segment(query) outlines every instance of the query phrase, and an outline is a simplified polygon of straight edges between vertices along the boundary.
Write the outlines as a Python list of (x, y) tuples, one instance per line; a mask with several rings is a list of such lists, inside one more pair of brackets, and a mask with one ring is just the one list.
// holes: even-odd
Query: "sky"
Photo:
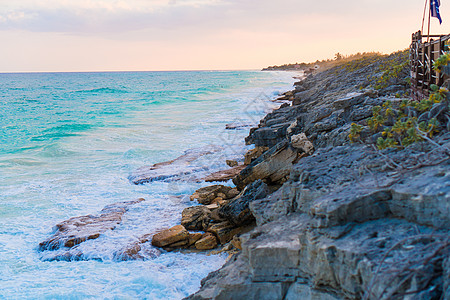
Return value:
[[(312, 62), (318, 59), (333, 58), (335, 53), (350, 54), (358, 52), (377, 51), (387, 53), (407, 48), (410, 44), (411, 34), (420, 29), (425, 0), (210, 0), (0, 0), (0, 72), (145, 71), (170, 70), (213, 70), (258, 69), (271, 65), (299, 62)], [(431, 24), (432, 33), (450, 33), (450, 1), (441, 0), (442, 25), (433, 17)]]

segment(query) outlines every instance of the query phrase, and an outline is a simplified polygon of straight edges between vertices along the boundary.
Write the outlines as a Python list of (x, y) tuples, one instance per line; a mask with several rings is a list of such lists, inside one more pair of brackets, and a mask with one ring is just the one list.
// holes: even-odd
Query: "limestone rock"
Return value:
[(199, 240), (202, 238), (203, 234), (199, 232), (194, 232), (196, 233), (189, 233), (188, 242), (188, 246), (192, 246), (193, 245)]
[(229, 242), (233, 237), (235, 235), (241, 232), (242, 228), (241, 227), (237, 227), (231, 223), (227, 221), (224, 222), (215, 224), (214, 224), (210, 226), (207, 230), (209, 232), (213, 233), (218, 239), (220, 244), (225, 244)]
[(183, 175), (191, 174), (198, 169), (192, 163), (200, 157), (216, 152), (222, 149), (221, 147), (214, 147), (212, 146), (207, 149), (194, 149), (189, 151), (177, 158), (172, 160), (155, 164), (148, 166), (142, 167), (136, 170), (129, 176), (129, 180), (136, 185), (142, 184), (154, 181), (179, 179)]
[(201, 205), (200, 206), (196, 206), (185, 208), (182, 213), (181, 225), (185, 227), (186, 229), (191, 230), (199, 230), (204, 231), (208, 227), (211, 220), (211, 210), (205, 206)]
[(211, 174), (202, 179), (205, 181), (208, 182), (222, 182), (227, 181), (234, 178), (244, 167), (243, 165), (236, 165), (230, 169), (218, 171)]
[(255, 217), (257, 226), (260, 226), (271, 221), (273, 221), (288, 214), (291, 210), (292, 205), (290, 199), (282, 199), (282, 189), (281, 189), (271, 194), (266, 197), (249, 202), (249, 207), (252, 215)]
[(236, 195), (237, 191), (236, 189), (228, 186), (220, 185), (212, 185), (210, 186), (204, 187), (197, 190), (191, 195), (190, 199), (191, 201), (196, 200), (201, 204), (207, 205), (211, 204), (214, 199), (218, 197), (220, 193), (222, 197), (225, 194), (227, 199), (232, 198)]
[(245, 154), (244, 165), (249, 165), (255, 159), (259, 157), (266, 151), (270, 148), (267, 147), (262, 146), (258, 147), (254, 147), (256, 148), (250, 150)]
[(343, 299), (329, 293), (311, 288), (308, 284), (296, 282), (290, 286), (286, 295), (285, 300), (297, 300), (301, 299), (310, 300), (338, 300)]
[(246, 187), (241, 196), (236, 198), (223, 206), (219, 210), (219, 215), (224, 218), (228, 220), (232, 223), (238, 226), (242, 226), (250, 223), (254, 221), (254, 217), (251, 213), (249, 207), (249, 203), (258, 199), (261, 199), (267, 196), (271, 191), (269, 187), (264, 183), (260, 180), (259, 180)]
[(238, 235), (235, 235), (231, 241), (230, 242), (236, 249), (241, 250), (242, 250), (242, 246), (240, 238), (239, 239)]
[(241, 190), (247, 185), (259, 179), (265, 179), (273, 183), (277, 183), (278, 182), (289, 174), (292, 168), (292, 163), (297, 159), (297, 151), (288, 145), (288, 141), (284, 141), (267, 151), (261, 156), (249, 165), (238, 175), (233, 179), (233, 183)]
[(234, 167), (238, 165), (238, 162), (235, 160), (226, 160), (226, 164), (230, 167)]
[(216, 237), (211, 233), (208, 232), (203, 235), (201, 239), (198, 240), (195, 244), (196, 249), (201, 250), (208, 250), (216, 248), (218, 244), (217, 241)]
[(124, 202), (114, 203), (103, 208), (98, 216), (89, 215), (71, 218), (56, 225), (56, 231), (53, 236), (39, 244), (39, 251), (50, 250), (55, 250), (64, 247), (72, 248), (73, 247), (88, 240), (96, 239), (103, 233), (109, 230), (113, 230), (117, 225), (121, 223), (123, 214), (128, 210), (129, 206), (136, 204), (145, 200), (140, 198), (136, 200)]
[(346, 95), (346, 97), (335, 100), (333, 104), (335, 108), (339, 109), (346, 108), (359, 104), (364, 100), (362, 99), (366, 96), (362, 93), (358, 93), (354, 92), (355, 93), (350, 93)]
[(187, 240), (189, 236), (189, 234), (187, 230), (181, 225), (177, 225), (169, 229), (164, 230), (154, 235), (152, 239), (152, 245), (157, 247), (161, 247), (170, 246), (170, 245), (178, 242)]
[(153, 259), (159, 256), (162, 253), (158, 249), (154, 247), (149, 243), (148, 243), (151, 239), (151, 233), (146, 235), (142, 236), (139, 240), (128, 245), (122, 249), (114, 253), (114, 259), (119, 261), (138, 260), (142, 260)]
[(291, 146), (295, 148), (302, 151), (302, 152), (307, 154), (310, 155), (314, 152), (314, 147), (313, 145), (308, 139), (304, 133), (299, 133), (301, 134), (293, 135), (291, 138)]

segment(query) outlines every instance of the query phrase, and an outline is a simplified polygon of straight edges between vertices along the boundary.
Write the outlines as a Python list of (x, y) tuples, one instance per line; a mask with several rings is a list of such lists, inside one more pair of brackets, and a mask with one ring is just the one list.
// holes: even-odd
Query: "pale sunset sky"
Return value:
[[(257, 69), (270, 65), (298, 62), (310, 62), (319, 59), (332, 58), (336, 52), (347, 54), (368, 51), (377, 51), (388, 53), (409, 47), (411, 33), (420, 29), (425, 0), (209, 0), (0, 0), (0, 72), (73, 71), (110, 71), (201, 70)], [(442, 25), (432, 18), (432, 33), (450, 33), (450, 1), (441, 0)]]

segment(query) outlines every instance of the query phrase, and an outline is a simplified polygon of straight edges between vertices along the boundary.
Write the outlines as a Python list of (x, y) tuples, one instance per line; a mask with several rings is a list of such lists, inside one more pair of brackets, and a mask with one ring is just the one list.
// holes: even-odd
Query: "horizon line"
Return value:
[(262, 71), (262, 69), (200, 69), (184, 70), (179, 70), (104, 70), (92, 71), (94, 70), (86, 71), (0, 71), (0, 74), (43, 74), (48, 73), (46, 74), (53, 73), (122, 73), (131, 72), (135, 73), (140, 72), (144, 73), (145, 72), (215, 72), (238, 71)]

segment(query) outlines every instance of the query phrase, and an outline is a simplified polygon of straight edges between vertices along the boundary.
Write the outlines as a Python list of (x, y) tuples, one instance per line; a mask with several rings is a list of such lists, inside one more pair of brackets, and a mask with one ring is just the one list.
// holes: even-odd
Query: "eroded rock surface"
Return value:
[[(255, 219), (258, 226), (253, 230), (232, 240), (243, 250), (219, 270), (211, 273), (203, 280), (201, 289), (187, 299), (385, 299), (449, 299), (450, 214), (450, 134), (444, 130), (432, 141), (422, 141), (402, 149), (391, 149), (380, 151), (371, 145), (350, 144), (348, 136), (352, 122), (368, 125), (365, 119), (372, 116), (372, 108), (388, 100), (397, 105), (402, 101), (401, 94), (408, 90), (404, 80), (408, 73), (407, 66), (399, 71), (399, 77), (389, 79), (387, 86), (376, 90), (370, 87), (369, 79), (381, 64), (395, 61), (399, 56), (395, 54), (385, 59), (348, 69), (335, 68), (308, 77), (297, 84), (292, 94), (292, 106), (284, 106), (267, 115), (256, 128), (251, 129), (246, 143), (271, 148), (252, 161), (233, 181), (243, 193), (221, 208), (220, 213), (228, 208), (231, 213), (222, 215), (232, 222)], [(242, 201), (246, 192), (257, 184), (266, 184), (268, 192), (260, 197), (255, 197), (258, 189), (248, 193), (249, 201)], [(449, 119), (448, 107), (434, 104), (431, 110), (441, 117), (440, 122), (447, 122), (443, 114)], [(361, 132), (361, 140), (374, 144), (379, 135)], [(295, 149), (297, 155), (285, 155), (289, 149)], [(275, 159), (282, 152), (284, 159)]]
[(39, 244), (39, 251), (51, 250), (55, 250), (63, 247), (70, 248), (88, 240), (97, 239), (100, 235), (106, 231), (114, 229), (117, 225), (121, 223), (123, 214), (126, 212), (129, 206), (145, 200), (141, 198), (133, 201), (115, 203), (107, 206), (101, 210), (99, 215), (89, 215), (71, 218), (56, 225), (56, 232), (49, 238)]
[(157, 163), (150, 166), (142, 167), (136, 170), (129, 176), (129, 180), (136, 185), (154, 181), (167, 180), (175, 180), (183, 176), (192, 174), (202, 169), (201, 167), (197, 166), (193, 163), (199, 158), (205, 155), (211, 154), (222, 149), (221, 147), (214, 146), (210, 146), (207, 150), (201, 149), (187, 151), (185, 154), (175, 159), (165, 162)]

